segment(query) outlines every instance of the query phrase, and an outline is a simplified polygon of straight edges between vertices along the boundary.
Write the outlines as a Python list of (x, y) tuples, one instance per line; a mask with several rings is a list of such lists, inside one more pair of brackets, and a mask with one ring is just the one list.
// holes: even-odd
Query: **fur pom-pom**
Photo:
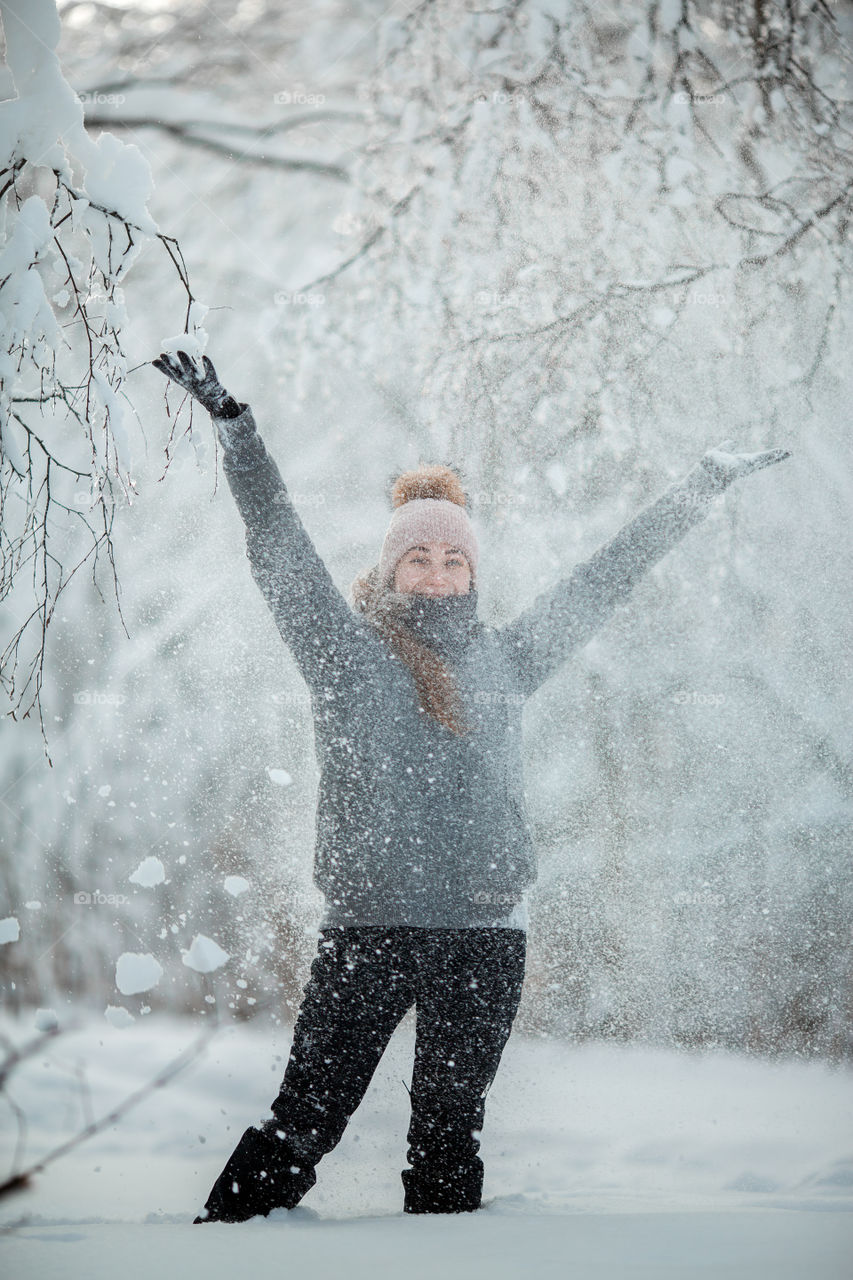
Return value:
[(417, 469), (403, 473), (394, 482), (391, 492), (392, 507), (396, 508), (412, 500), (428, 498), (449, 500), (464, 508), (466, 504), (466, 496), (459, 477), (450, 467), (438, 464), (434, 465), (421, 464)]

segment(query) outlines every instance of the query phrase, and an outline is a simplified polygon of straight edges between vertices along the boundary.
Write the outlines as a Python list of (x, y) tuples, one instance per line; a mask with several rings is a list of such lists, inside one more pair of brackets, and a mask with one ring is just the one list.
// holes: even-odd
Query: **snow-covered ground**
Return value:
[[(576, 1045), (513, 1036), (490, 1096), (482, 1148), (486, 1166), (485, 1206), (477, 1215), (404, 1217), (401, 1206), (413, 1024), (410, 1016), (394, 1037), (364, 1101), (340, 1144), (318, 1167), (318, 1182), (298, 1209), (242, 1224), (191, 1224), (242, 1129), (267, 1114), (287, 1057), (290, 1029), (227, 1024), (182, 1074), (144, 1099), (130, 1114), (37, 1176), (33, 1189), (2, 1202), (4, 1275), (16, 1277), (108, 1277), (272, 1275), (451, 1277), (516, 1277), (524, 1267), (538, 1276), (615, 1277), (838, 1278), (853, 1276), (853, 1094), (850, 1069), (794, 1060), (769, 1062), (726, 1052), (685, 1053), (607, 1043)], [(151, 1015), (123, 1029), (89, 1017), (12, 1073), (7, 1092), (27, 1116), (26, 1165), (131, 1093), (190, 1045), (198, 1034), (190, 1023)], [(34, 1033), (32, 1018), (0, 1021), (0, 1030), (18, 1044)], [(8, 1106), (3, 1117), (3, 1169), (11, 1165), (17, 1130)]]

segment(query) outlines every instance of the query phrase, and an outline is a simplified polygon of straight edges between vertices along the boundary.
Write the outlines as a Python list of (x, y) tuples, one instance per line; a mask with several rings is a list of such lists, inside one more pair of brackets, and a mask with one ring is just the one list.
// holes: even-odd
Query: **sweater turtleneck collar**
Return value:
[(467, 646), (477, 622), (477, 591), (472, 586), (467, 593), (460, 595), (432, 595), (420, 593), (394, 593), (400, 620), (416, 638), (434, 650), (442, 657), (451, 659), (460, 657)]

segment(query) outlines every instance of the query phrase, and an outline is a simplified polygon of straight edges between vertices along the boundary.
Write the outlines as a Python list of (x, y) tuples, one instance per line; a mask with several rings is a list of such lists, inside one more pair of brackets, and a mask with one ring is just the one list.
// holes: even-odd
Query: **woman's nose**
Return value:
[(448, 579), (444, 570), (439, 569), (427, 571), (421, 581), (423, 589), (428, 591), (433, 590), (441, 590), (447, 585)]

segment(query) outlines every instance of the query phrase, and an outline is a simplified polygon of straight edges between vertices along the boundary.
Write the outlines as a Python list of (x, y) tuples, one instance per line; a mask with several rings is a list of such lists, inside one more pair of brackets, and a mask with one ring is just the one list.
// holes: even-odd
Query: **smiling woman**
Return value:
[(397, 591), (439, 595), (467, 593), (475, 577), (479, 550), (476, 533), (465, 511), (466, 497), (458, 476), (447, 466), (421, 464), (417, 470), (405, 473), (396, 480), (391, 493), (393, 513), (380, 554), (379, 573), (383, 585)]
[(394, 581), (394, 589), (398, 591), (437, 595), (464, 594), (470, 589), (471, 571), (463, 552), (447, 543), (434, 542), (416, 546), (402, 557), (397, 565)]
[[(419, 707), (457, 735), (466, 732), (456, 678), (434, 630), (430, 640), (423, 632), (429, 618), (472, 618), (476, 610), (476, 573), (479, 555), (477, 535), (464, 509), (467, 500), (458, 476), (449, 467), (421, 465), (417, 470), (400, 474), (391, 491), (393, 513), (380, 553), (379, 564), (352, 584), (354, 606), (378, 629), (394, 652), (408, 665), (416, 685)], [(466, 597), (461, 603), (426, 605), (427, 598)]]
[(735, 479), (788, 456), (784, 449), (749, 455), (731, 453), (726, 440), (595, 554), (503, 628), (486, 627), (477, 616), (478, 543), (459, 478), (448, 468), (422, 466), (399, 477), (391, 493), (394, 507), (377, 564), (352, 584), (352, 608), (338, 591), (304, 528), (248, 409), (225, 392), (206, 356), (203, 374), (184, 356), (161, 355), (154, 365), (193, 394), (212, 413), (224, 452), (223, 468), (245, 524), (250, 568), (311, 691), (320, 777), (313, 878), (327, 899), (318, 948), (294, 1031), (290, 1057), (269, 1121), (245, 1131), (196, 1221), (239, 1221), (298, 1203), (316, 1180), (315, 1165), (337, 1144), (365, 1091), (394, 1029), (413, 1003), (418, 1008), (403, 1209), (411, 1213), (476, 1211), (482, 1199), (483, 1165), (478, 1155), (485, 1104), (520, 1001), (526, 954), (524, 894), (536, 878), (535, 849), (523, 802), (522, 705), (611, 615), (646, 571), (704, 516), (712, 499)]

